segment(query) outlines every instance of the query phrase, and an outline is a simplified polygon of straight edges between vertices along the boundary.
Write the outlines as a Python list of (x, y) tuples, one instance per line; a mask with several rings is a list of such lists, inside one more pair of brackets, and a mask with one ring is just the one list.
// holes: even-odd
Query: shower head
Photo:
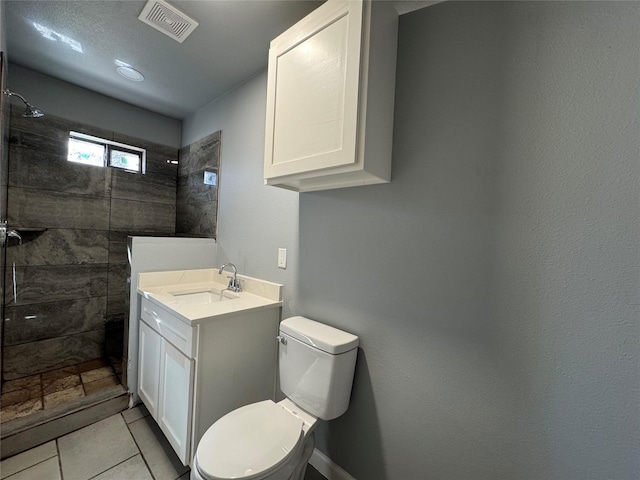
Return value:
[(44, 116), (43, 112), (32, 105), (28, 102), (26, 100), (23, 96), (15, 92), (10, 91), (9, 89), (4, 89), (3, 93), (8, 96), (15, 96), (21, 99), (26, 105), (25, 112), (23, 113), (23, 117), (30, 118), (38, 118)]

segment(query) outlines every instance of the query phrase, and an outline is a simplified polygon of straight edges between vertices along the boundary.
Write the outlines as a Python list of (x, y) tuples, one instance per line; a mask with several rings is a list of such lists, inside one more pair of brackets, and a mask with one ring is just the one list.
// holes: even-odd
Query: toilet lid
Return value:
[(205, 432), (197, 448), (196, 456), (199, 471), (211, 480), (224, 479), (251, 479), (266, 473), (280, 465), (292, 454), (303, 435), (302, 420), (293, 416), (271, 400), (267, 400), (242, 407), (231, 412), (221, 418)]

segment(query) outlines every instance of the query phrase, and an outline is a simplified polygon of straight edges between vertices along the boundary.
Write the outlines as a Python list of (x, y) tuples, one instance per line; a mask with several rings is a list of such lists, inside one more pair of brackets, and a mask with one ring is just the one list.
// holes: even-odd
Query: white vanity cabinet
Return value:
[(138, 394), (184, 465), (190, 465), (200, 438), (212, 424), (228, 412), (247, 404), (274, 398), (275, 392), (276, 339), (280, 317), (281, 301), (265, 301), (255, 308), (243, 308), (259, 297), (243, 293), (244, 298), (220, 303), (220, 310), (228, 308), (214, 317), (186, 321), (164, 304), (142, 296), (139, 332)]
[(271, 42), (269, 55), (264, 177), (266, 184), (298, 191), (310, 191), (386, 182), (390, 182), (398, 15), (391, 2), (330, 0)]
[(139, 392), (140, 397), (174, 449), (184, 465), (188, 464), (190, 457), (191, 420), (194, 379), (194, 366), (193, 343), (187, 340), (195, 335), (194, 329), (163, 309), (146, 299), (142, 300), (139, 339)]
[(162, 337), (144, 322), (140, 322), (139, 341), (139, 394), (151, 414), (154, 418), (157, 416), (158, 408), (161, 351)]

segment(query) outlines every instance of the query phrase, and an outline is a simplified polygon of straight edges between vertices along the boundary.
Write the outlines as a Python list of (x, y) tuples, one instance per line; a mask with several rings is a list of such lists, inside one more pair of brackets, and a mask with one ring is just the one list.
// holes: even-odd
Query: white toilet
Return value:
[(266, 480), (302, 480), (314, 446), (314, 429), (317, 419), (330, 420), (342, 415), (347, 409), (349, 404), (359, 340), (357, 336), (299, 316), (283, 320), (280, 325), (279, 346), (279, 369), (281, 390), (288, 397), (278, 403), (268, 400), (244, 406), (233, 411), (221, 418), (208, 429), (200, 440), (192, 463), (191, 480), (255, 479)]

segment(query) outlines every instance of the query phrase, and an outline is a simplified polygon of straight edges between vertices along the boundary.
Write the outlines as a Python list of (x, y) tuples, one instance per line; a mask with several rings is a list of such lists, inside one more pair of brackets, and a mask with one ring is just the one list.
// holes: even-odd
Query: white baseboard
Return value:
[(315, 448), (308, 462), (322, 475), (329, 480), (357, 480), (336, 464), (324, 454)]

